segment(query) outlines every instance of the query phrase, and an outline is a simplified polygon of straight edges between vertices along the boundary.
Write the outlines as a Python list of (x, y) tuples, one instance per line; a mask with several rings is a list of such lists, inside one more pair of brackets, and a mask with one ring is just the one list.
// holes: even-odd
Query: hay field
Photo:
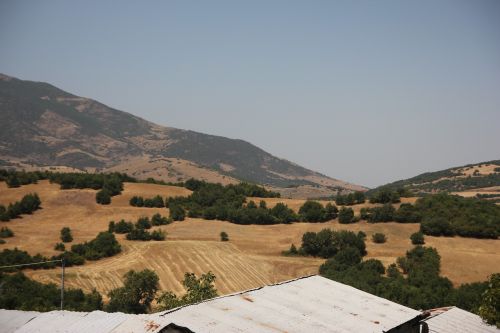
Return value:
[[(117, 237), (124, 251), (116, 256), (94, 262), (87, 262), (84, 266), (67, 268), (67, 286), (88, 289), (96, 288), (104, 294), (121, 284), (122, 275), (130, 269), (152, 268), (160, 275), (160, 287), (179, 293), (183, 290), (180, 283), (185, 272), (205, 273), (210, 270), (216, 274), (219, 293), (224, 294), (267, 284), (317, 272), (321, 259), (281, 256), (281, 251), (288, 249), (291, 243), (300, 244), (302, 234), (307, 231), (318, 231), (324, 228), (362, 230), (368, 234), (367, 244), (368, 256), (382, 260), (387, 266), (412, 247), (408, 236), (419, 229), (418, 224), (400, 224), (396, 223), (370, 224), (363, 222), (350, 225), (342, 225), (335, 221), (315, 224), (307, 223), (297, 223), (289, 225), (246, 226), (220, 221), (207, 221), (199, 219), (189, 219), (158, 228), (168, 231), (167, 240), (162, 242), (142, 242), (125, 240), (123, 234)], [(112, 204), (108, 206), (97, 205), (94, 198), (96, 190), (60, 190), (58, 185), (44, 181), (34, 184), (11, 190), (0, 181), (0, 205), (20, 199), (26, 193), (37, 192), (41, 198), (43, 209), (31, 215), (4, 223), (17, 234), (5, 244), (0, 245), (0, 249), (17, 247), (33, 254), (39, 252), (47, 256), (59, 253), (52, 248), (59, 239), (60, 228), (68, 225), (72, 230), (75, 243), (93, 239), (98, 232), (106, 230), (109, 220), (134, 220), (141, 216), (150, 216), (157, 212), (167, 215), (168, 209), (130, 207), (127, 202), (134, 194), (149, 197), (155, 195), (188, 195), (189, 191), (183, 188), (150, 184), (126, 183), (122, 195), (112, 198)], [(458, 238), (446, 238), (426, 237), (428, 245), (436, 247), (442, 256), (442, 270), (455, 284), (483, 280), (490, 274), (498, 270), (500, 260), (499, 241)], [(49, 270), (26, 271), (27, 274), (40, 281), (59, 281), (59, 269)], [(285, 199), (265, 199), (270, 207), (281, 200), (296, 210), (305, 200)], [(386, 244), (375, 244), (370, 241), (371, 233), (382, 232), (389, 236)], [(219, 234), (223, 230), (229, 234), (230, 242), (219, 242)], [(353, 210), (358, 211), (364, 205), (355, 205)]]

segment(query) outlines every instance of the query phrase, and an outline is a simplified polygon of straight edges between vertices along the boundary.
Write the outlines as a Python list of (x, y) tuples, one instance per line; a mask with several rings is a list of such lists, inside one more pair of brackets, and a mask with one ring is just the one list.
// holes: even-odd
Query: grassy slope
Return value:
[[(324, 228), (347, 229), (355, 231), (362, 230), (368, 234), (368, 240), (374, 232), (384, 232), (388, 237), (388, 243), (378, 245), (367, 240), (368, 256), (380, 259), (387, 265), (411, 248), (409, 235), (419, 229), (418, 225), (393, 223), (369, 224), (363, 222), (351, 225), (339, 225), (336, 221), (320, 224), (297, 223), (292, 225), (250, 226), (237, 225), (219, 221), (207, 221), (195, 219), (160, 227), (168, 231), (167, 242), (133, 242), (125, 240), (122, 234), (117, 237), (125, 250), (117, 256), (68, 269), (68, 285), (82, 287), (88, 290), (94, 287), (104, 293), (120, 284), (122, 274), (130, 269), (153, 268), (160, 274), (161, 288), (182, 292), (181, 282), (184, 272), (193, 271), (199, 274), (211, 270), (218, 276), (217, 287), (222, 294), (255, 287), (316, 272), (323, 260), (311, 258), (293, 258), (280, 256), (280, 252), (288, 248), (292, 242), (299, 246), (302, 234), (307, 231), (318, 231)], [(20, 199), (24, 194), (35, 191), (41, 196), (43, 209), (30, 216), (4, 223), (17, 234), (0, 248), (11, 248), (15, 246), (33, 253), (40, 252), (46, 255), (56, 254), (52, 247), (59, 241), (59, 231), (64, 226), (68, 226), (73, 230), (74, 242), (90, 240), (100, 231), (106, 230), (109, 221), (123, 218), (133, 220), (140, 216), (149, 216), (157, 212), (166, 214), (168, 209), (153, 209), (130, 207), (127, 202), (132, 195), (152, 196), (156, 194), (169, 195), (185, 195), (190, 192), (183, 188), (146, 184), (126, 184), (123, 194), (114, 198), (111, 206), (98, 206), (94, 200), (95, 190), (59, 190), (57, 185), (42, 182), (15, 189), (7, 189), (4, 183), (0, 183), (0, 203), (4, 204)], [(496, 263), (500, 261), (498, 250), (499, 241), (458, 238), (444, 238), (426, 237), (427, 244), (436, 247), (442, 256), (442, 272), (456, 283), (483, 280), (497, 268)], [(59, 281), (59, 270), (29, 271), (29, 275), (41, 281)], [(296, 210), (302, 204), (302, 200), (278, 199), (266, 199), (270, 207), (278, 201), (284, 201)], [(230, 242), (225, 243), (219, 242), (219, 233), (223, 230), (229, 234)], [(353, 207), (357, 212), (363, 205), (357, 205)], [(411, 202), (415, 198), (405, 198)]]

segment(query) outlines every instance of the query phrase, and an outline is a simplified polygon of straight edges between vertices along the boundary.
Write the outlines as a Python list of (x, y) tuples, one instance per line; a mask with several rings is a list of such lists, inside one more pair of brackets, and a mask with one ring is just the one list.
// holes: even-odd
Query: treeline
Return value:
[(79, 244), (75, 244), (71, 246), (71, 251), (65, 251), (57, 256), (47, 257), (38, 254), (31, 256), (28, 252), (17, 249), (4, 249), (0, 254), (0, 266), (7, 266), (24, 264), (41, 263), (40, 264), (10, 268), (6, 270), (12, 272), (28, 268), (33, 269), (48, 269), (56, 267), (61, 264), (56, 262), (40, 263), (45, 261), (60, 260), (64, 259), (66, 266), (84, 265), (85, 260), (97, 260), (101, 258), (113, 256), (121, 251), (121, 247), (114, 235), (108, 232), (101, 232), (93, 240)]
[(41, 171), (35, 171), (31, 172), (19, 171), (0, 169), (0, 181), (5, 181), (10, 188), (14, 188), (29, 184), (36, 183), (40, 180), (48, 179), (49, 175), (49, 172)]
[(365, 195), (363, 192), (355, 191), (357, 192), (347, 194), (345, 195), (338, 195), (335, 197), (335, 201), (337, 205), (342, 206), (346, 205), (347, 206), (357, 204), (361, 204), (365, 202), (366, 198), (365, 199)]
[(31, 214), (35, 211), (39, 209), (41, 205), (41, 201), (37, 193), (31, 193), (26, 195), (19, 201), (14, 202), (9, 204), (7, 208), (0, 204), (0, 221), (8, 221), (12, 219), (19, 218), (23, 214)]
[(123, 173), (97, 173), (93, 174), (85, 173), (67, 173), (44, 171), (32, 171), (32, 172), (8, 170), (0, 169), (0, 181), (5, 181), (9, 187), (16, 187), (33, 183), (37, 183), (40, 180), (48, 179), (52, 183), (56, 183), (60, 185), (61, 189), (83, 189), (87, 188), (99, 190), (96, 194), (96, 202), (100, 204), (109, 204), (111, 201), (111, 197), (120, 194), (123, 189), (123, 182), (138, 182), (135, 178), (129, 176)]
[(61, 189), (81, 189), (88, 188), (96, 190), (100, 190), (96, 194), (96, 202), (105, 205), (111, 203), (111, 197), (120, 194), (123, 189), (123, 182), (134, 182), (137, 180), (122, 173), (99, 173), (95, 174), (79, 173), (49, 173), (49, 180), (54, 183), (60, 184)]
[(248, 203), (246, 197), (279, 197), (279, 193), (269, 191), (262, 187), (256, 185), (243, 183), (235, 185), (225, 185), (209, 183), (190, 179), (185, 183), (186, 187), (194, 192), (187, 197), (171, 197), (167, 199), (165, 205), (169, 208), (172, 220), (183, 220), (186, 212), (189, 217), (211, 220), (215, 219), (227, 221), (238, 224), (267, 224), (290, 223), (299, 221), (310, 222), (322, 222), (337, 218), (338, 208), (330, 203), (325, 206), (315, 201), (306, 201), (297, 214), (283, 203), (278, 203), (272, 208), (268, 208), (265, 201), (260, 201), (258, 205), (251, 199)]
[(351, 248), (361, 255), (367, 255), (365, 242), (366, 234), (362, 232), (355, 233), (351, 231), (336, 231), (329, 229), (324, 229), (319, 232), (307, 232), (303, 234), (302, 243), (298, 250), (293, 243), (289, 250), (283, 254), (292, 255), (317, 256), (324, 258), (330, 258), (342, 251), (347, 251)]
[(160, 241), (165, 240), (166, 233), (161, 230), (147, 231), (147, 229), (151, 229), (152, 226), (166, 225), (171, 223), (172, 219), (164, 217), (159, 214), (154, 214), (150, 220), (148, 217), (141, 217), (137, 220), (135, 224), (131, 222), (127, 222), (123, 219), (116, 223), (113, 221), (109, 222), (108, 228), (108, 232), (113, 233), (122, 234), (126, 234), (126, 239), (130, 240), (151, 241), (149, 240)]
[(361, 218), (373, 223), (394, 221), (404, 223), (421, 223), (421, 230), (424, 234), (436, 236), (455, 236), (496, 239), (500, 234), (500, 206), (488, 201), (475, 198), (466, 198), (459, 196), (441, 193), (434, 195), (428, 195), (418, 199), (414, 205), (406, 203), (401, 205), (397, 210), (390, 204), (386, 204), (380, 207), (367, 208), (361, 209)]
[[(2, 287), (0, 295), (0, 308), (11, 310), (37, 311), (44, 312), (60, 309), (60, 287), (53, 283), (45, 284), (30, 279), (22, 273), (6, 274), (0, 271), (0, 284)], [(64, 292), (64, 309), (72, 311), (81, 311), (88, 312), (96, 310), (102, 310), (103, 304), (101, 295), (95, 290), (90, 293), (85, 293), (80, 289), (66, 288)]]
[(131, 206), (138, 207), (158, 208), (162, 208), (165, 207), (165, 201), (160, 195), (156, 195), (155, 197), (149, 198), (144, 199), (142, 196), (134, 196), (130, 199), (129, 203)]

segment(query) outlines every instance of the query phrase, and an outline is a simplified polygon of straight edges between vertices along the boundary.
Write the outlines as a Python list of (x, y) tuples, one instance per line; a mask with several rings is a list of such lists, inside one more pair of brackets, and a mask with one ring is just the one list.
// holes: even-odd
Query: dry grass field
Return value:
[[(162, 242), (125, 241), (123, 234), (117, 236), (124, 250), (119, 255), (67, 269), (67, 286), (88, 289), (95, 288), (105, 294), (111, 289), (121, 285), (122, 275), (130, 269), (152, 268), (159, 274), (161, 288), (179, 293), (183, 291), (181, 282), (185, 272), (205, 273), (210, 270), (216, 274), (219, 293), (225, 294), (317, 272), (321, 259), (281, 256), (281, 251), (289, 248), (291, 242), (299, 246), (302, 234), (307, 231), (318, 231), (323, 228), (346, 229), (356, 231), (362, 230), (368, 234), (367, 244), (368, 256), (382, 260), (387, 266), (412, 247), (409, 238), (410, 234), (418, 230), (418, 225), (392, 223), (370, 224), (363, 222), (350, 225), (342, 225), (335, 221), (315, 224), (307, 223), (297, 223), (289, 225), (251, 226), (238, 225), (220, 221), (207, 221), (199, 219), (189, 219), (159, 227), (167, 232), (167, 240)], [(122, 194), (113, 198), (111, 206), (103, 206), (95, 204), (95, 190), (60, 190), (58, 185), (43, 181), (38, 184), (29, 185), (14, 189), (8, 189), (4, 183), (0, 182), (0, 205), (20, 199), (26, 193), (37, 192), (42, 200), (42, 210), (4, 224), (15, 232), (15, 237), (7, 239), (7, 244), (0, 245), (0, 249), (17, 247), (33, 254), (39, 252), (45, 255), (52, 255), (57, 253), (53, 248), (59, 237), (60, 228), (67, 226), (72, 229), (75, 243), (93, 239), (98, 232), (106, 230), (110, 220), (135, 220), (141, 216), (150, 216), (157, 212), (167, 215), (168, 209), (143, 208), (131, 207), (127, 203), (134, 194), (148, 197), (158, 194), (165, 196), (189, 195), (189, 191), (183, 188), (149, 184), (126, 183)], [(484, 280), (490, 274), (499, 270), (500, 254), (500, 241), (459, 238), (426, 237), (427, 245), (436, 247), (442, 257), (442, 272), (456, 284)], [(49, 270), (25, 271), (28, 275), (40, 281), (59, 281), (59, 269)], [(265, 199), (269, 207), (281, 201), (297, 210), (305, 200), (287, 199)], [(370, 241), (371, 234), (382, 231), (389, 238), (386, 244), (375, 244)], [(230, 242), (220, 242), (218, 234), (224, 230), (229, 234)], [(354, 205), (354, 210), (358, 212), (363, 205)], [(414, 202), (415, 198), (409, 198), (404, 201)]]

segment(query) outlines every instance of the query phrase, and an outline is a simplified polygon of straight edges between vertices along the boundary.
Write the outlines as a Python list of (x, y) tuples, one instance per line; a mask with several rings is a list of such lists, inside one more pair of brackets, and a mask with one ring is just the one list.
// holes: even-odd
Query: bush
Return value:
[(425, 244), (424, 235), (422, 232), (415, 232), (417, 233), (413, 233), (410, 237), (412, 244), (417, 245), (421, 245)]
[(372, 241), (375, 243), (385, 243), (387, 240), (387, 238), (385, 234), (381, 233), (376, 233), (372, 235)]
[(121, 247), (112, 233), (106, 232), (100, 232), (95, 238), (89, 242), (85, 242), (81, 244), (76, 244), (71, 247), (71, 251), (89, 260), (97, 260), (104, 257), (109, 257), (121, 252)]
[(354, 212), (352, 208), (350, 208), (342, 207), (339, 212), (338, 216), (339, 220), (339, 223), (343, 224), (347, 224), (355, 222), (354, 221)]
[(70, 228), (69, 227), (65, 227), (61, 229), (60, 233), (60, 237), (63, 243), (64, 241), (65, 243), (73, 241), (73, 239)]
[(151, 219), (151, 223), (153, 226), (166, 225), (171, 223), (172, 221), (172, 220), (166, 217), (161, 216), (158, 212), (157, 214), (154, 214)]
[(150, 229), (152, 226), (150, 221), (148, 217), (140, 217), (137, 221), (135, 225), (136, 228), (139, 229)]
[(322, 222), (327, 221), (326, 211), (324, 207), (319, 202), (315, 201), (308, 200), (300, 207), (299, 212), (302, 221), (309, 222)]
[(335, 231), (328, 229), (324, 229), (317, 233), (313, 232), (307, 232), (303, 234), (301, 249), (297, 252), (304, 254), (304, 255), (319, 256), (323, 258), (329, 258), (335, 255), (338, 251), (347, 247), (353, 247), (357, 249), (361, 255), (366, 255), (366, 246), (364, 240), (364, 235), (360, 233), (356, 234), (350, 231)]
[(65, 247), (64, 243), (63, 243), (59, 242), (61, 243), (56, 243), (55, 247), (54, 248), (55, 250), (60, 251), (65, 251)]
[(370, 203), (380, 203), (384, 204), (389, 203), (399, 203), (400, 201), (400, 195), (397, 191), (386, 188), (383, 188), (373, 194), (370, 198)]
[(220, 237), (221, 241), (229, 241), (229, 238), (227, 233), (223, 231), (220, 233)]
[(0, 230), (0, 238), (7, 238), (12, 237), (14, 236), (14, 232), (10, 229), (6, 227), (2, 227)]
[(103, 205), (107, 205), (111, 203), (111, 196), (110, 192), (106, 189), (102, 189), (96, 193), (96, 202), (99, 204)]
[(12, 219), (19, 218), (23, 214), (31, 214), (36, 210), (40, 209), (41, 203), (40, 199), (36, 193), (31, 193), (24, 196), (21, 201), (17, 201), (8, 205), (8, 208), (0, 204), (0, 221), (8, 221)]
[(370, 208), (368, 211), (368, 221), (373, 223), (380, 222), (388, 222), (393, 221), (395, 212), (395, 208), (390, 204), (384, 204), (383, 206)]
[(109, 232), (113, 232), (119, 234), (124, 234), (129, 232), (133, 230), (134, 226), (132, 222), (127, 222), (123, 219), (116, 223), (113, 221), (110, 222), (108, 229)]
[(174, 221), (183, 221), (185, 218), (185, 211), (181, 206), (177, 205), (171, 205), (169, 206), (170, 214), (170, 218)]

